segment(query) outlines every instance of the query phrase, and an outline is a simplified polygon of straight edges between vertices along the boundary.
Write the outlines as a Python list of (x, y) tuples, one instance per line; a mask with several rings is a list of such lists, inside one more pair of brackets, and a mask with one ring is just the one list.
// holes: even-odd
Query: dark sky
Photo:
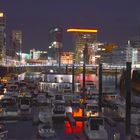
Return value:
[[(0, 0), (0, 10), (6, 13), (7, 21), (7, 39), (9, 40), (10, 33), (12, 29), (18, 29), (23, 31), (23, 50), (27, 52), (28, 50), (33, 48), (37, 48), (41, 50), (46, 50), (48, 47), (48, 32), (50, 28), (57, 27), (62, 27), (64, 31), (64, 35), (63, 39), (64, 45), (64, 50), (69, 50), (72, 46), (73, 39), (72, 38), (72, 34), (65, 32), (68, 27), (96, 28), (99, 30), (98, 35), (98, 40), (100, 41), (114, 43), (123, 43), (132, 37), (140, 35), (140, 0)], [(9, 46), (9, 41), (7, 42), (8, 46)]]

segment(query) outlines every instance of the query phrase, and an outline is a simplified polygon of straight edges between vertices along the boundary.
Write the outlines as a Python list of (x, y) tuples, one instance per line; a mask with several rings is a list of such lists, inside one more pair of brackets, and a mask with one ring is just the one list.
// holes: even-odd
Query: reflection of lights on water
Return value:
[(83, 122), (81, 121), (76, 121), (76, 126), (75, 127), (71, 126), (69, 122), (67, 121), (66, 120), (65, 125), (66, 129), (65, 127), (65, 132), (66, 134), (77, 133), (81, 133), (83, 130)]
[[(65, 121), (65, 128), (66, 126), (65, 131), (66, 134), (77, 133), (81, 133), (83, 130), (83, 122), (81, 121), (76, 121), (76, 126), (74, 127), (70, 125), (69, 121)], [(83, 115), (83, 109), (79, 108), (76, 109), (76, 110), (72, 112), (73, 117), (82, 117)], [(68, 110), (71, 111), (73, 111), (71, 109), (73, 108), (68, 107)]]

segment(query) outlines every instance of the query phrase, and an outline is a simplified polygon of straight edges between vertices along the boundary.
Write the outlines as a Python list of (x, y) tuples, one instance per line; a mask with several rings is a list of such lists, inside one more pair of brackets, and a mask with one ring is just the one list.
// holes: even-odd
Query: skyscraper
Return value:
[(130, 39), (130, 43), (131, 47), (135, 49), (135, 51), (136, 49), (138, 54), (137, 55), (137, 60), (140, 65), (140, 36), (136, 36), (138, 37), (132, 37), (134, 38)]
[(0, 12), (0, 65), (6, 64), (5, 63), (5, 57), (6, 43), (6, 34), (5, 30), (6, 26), (6, 17), (4, 13), (2, 12)]
[(75, 44), (75, 63), (80, 64), (78, 63), (83, 63), (83, 62), (88, 64), (93, 63), (92, 60), (89, 59), (96, 56), (91, 56), (95, 54), (94, 52), (96, 48), (95, 44), (97, 40), (97, 30), (93, 29), (95, 30), (91, 29), (84, 29), (70, 28), (72, 29), (67, 29), (67, 32), (71, 32), (74, 33), (75, 42), (74, 46)]
[(63, 33), (62, 29), (60, 28), (53, 28), (55, 29), (51, 29), (49, 32), (49, 40), (50, 44), (49, 42), (48, 56), (49, 60), (50, 60), (55, 63), (60, 64), (60, 58), (62, 47)]
[(17, 56), (16, 55), (17, 52), (19, 55), (18, 59), (19, 59), (20, 62), (21, 49), (22, 45), (22, 31), (18, 30), (13, 30), (11, 35), (12, 49), (13, 53), (13, 57)]

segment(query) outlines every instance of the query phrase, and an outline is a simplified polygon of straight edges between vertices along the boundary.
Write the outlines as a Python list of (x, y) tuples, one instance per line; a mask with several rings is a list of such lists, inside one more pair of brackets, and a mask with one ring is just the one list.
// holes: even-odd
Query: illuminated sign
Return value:
[(88, 33), (97, 33), (99, 31), (95, 29), (82, 29), (70, 28), (72, 29), (67, 29), (67, 32), (75, 32)]

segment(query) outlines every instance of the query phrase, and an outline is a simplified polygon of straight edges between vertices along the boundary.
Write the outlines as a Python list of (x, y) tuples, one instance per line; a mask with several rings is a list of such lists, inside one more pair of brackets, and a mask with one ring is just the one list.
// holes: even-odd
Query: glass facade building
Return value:
[(94, 56), (95, 54), (95, 48), (96, 48), (95, 44), (97, 40), (97, 30), (89, 29), (81, 29), (77, 28), (79, 29), (73, 28), (75, 29), (67, 29), (67, 32), (71, 32), (74, 33), (74, 37), (75, 41), (74, 39), (75, 55), (75, 63), (78, 64), (84, 63), (88, 64), (92, 64), (93, 62), (92, 63), (92, 58), (96, 56)]
[(61, 63), (60, 60), (61, 53), (62, 49), (63, 35), (63, 30), (60, 28), (54, 28), (50, 30), (49, 33), (49, 41), (48, 56), (48, 60), (52, 62), (55, 62), (59, 64)]
[(4, 13), (2, 12), (0, 12), (0, 65), (6, 64), (5, 63), (5, 59), (6, 45), (6, 34), (5, 30), (6, 26), (6, 17)]
[(13, 30), (11, 34), (12, 50), (12, 53), (13, 57), (16, 57), (16, 53), (19, 53), (19, 58), (18, 58), (20, 61), (20, 57), (22, 52), (21, 53), (22, 45), (22, 31), (18, 30)]

